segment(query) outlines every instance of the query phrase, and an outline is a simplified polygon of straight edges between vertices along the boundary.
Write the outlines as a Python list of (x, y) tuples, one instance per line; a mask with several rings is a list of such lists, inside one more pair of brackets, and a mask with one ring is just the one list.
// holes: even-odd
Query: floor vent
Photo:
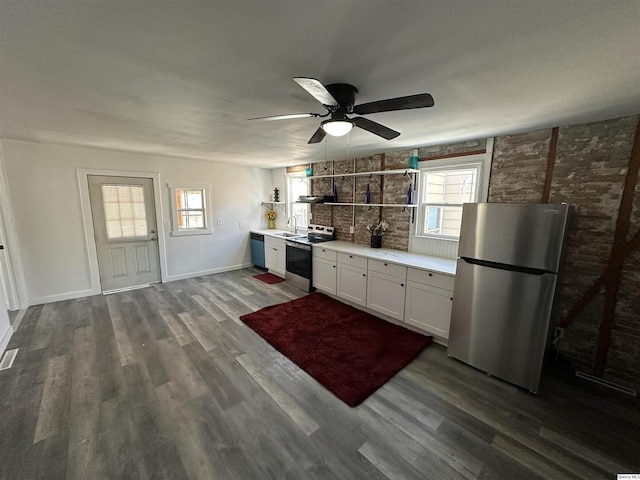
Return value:
[(14, 349), (6, 351), (0, 362), (0, 371), (5, 370), (11, 368), (15, 359), (17, 355), (18, 349)]
[(635, 397), (637, 396), (637, 392), (634, 390), (626, 387), (589, 374), (584, 373), (579, 371), (575, 373), (577, 377), (587, 380), (618, 391)]

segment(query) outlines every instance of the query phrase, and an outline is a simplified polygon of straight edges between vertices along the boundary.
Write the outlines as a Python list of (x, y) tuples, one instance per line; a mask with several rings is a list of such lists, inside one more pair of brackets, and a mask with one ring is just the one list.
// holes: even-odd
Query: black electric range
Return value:
[(309, 292), (313, 290), (312, 283), (312, 254), (311, 250), (313, 244), (330, 241), (334, 239), (334, 227), (318, 225), (309, 225), (308, 229), (308, 233), (306, 237), (297, 237), (287, 239), (286, 246), (286, 262), (285, 281), (305, 291)]

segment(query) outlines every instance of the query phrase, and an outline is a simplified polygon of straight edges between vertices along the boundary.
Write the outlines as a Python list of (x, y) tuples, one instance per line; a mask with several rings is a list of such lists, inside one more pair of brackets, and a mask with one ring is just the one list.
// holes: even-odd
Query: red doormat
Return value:
[(338, 397), (350, 406), (357, 406), (415, 358), (431, 341), (433, 337), (421, 335), (385, 321), (318, 293), (314, 293), (298, 299), (269, 307), (240, 317), (248, 326)]
[(284, 279), (270, 273), (265, 273), (261, 274), (257, 274), (252, 277), (255, 278), (265, 283), (270, 284), (275, 284), (284, 281)]

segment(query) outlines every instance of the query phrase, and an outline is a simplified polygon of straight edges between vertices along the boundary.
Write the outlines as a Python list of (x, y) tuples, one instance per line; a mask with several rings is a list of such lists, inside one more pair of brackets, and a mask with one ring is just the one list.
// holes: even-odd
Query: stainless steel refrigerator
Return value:
[(464, 204), (456, 273), (448, 349), (448, 355), (504, 380), (537, 393), (545, 349), (568, 217), (569, 205), (480, 203), (476, 204)]

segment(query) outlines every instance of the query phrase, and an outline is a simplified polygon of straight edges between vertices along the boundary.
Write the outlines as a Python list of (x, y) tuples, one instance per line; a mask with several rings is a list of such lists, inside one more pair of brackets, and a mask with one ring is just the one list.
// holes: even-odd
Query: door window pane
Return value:
[(105, 184), (101, 185), (107, 238), (112, 239), (139, 237), (146, 237), (148, 233), (145, 204), (144, 203), (144, 190), (142, 185), (113, 185)]

